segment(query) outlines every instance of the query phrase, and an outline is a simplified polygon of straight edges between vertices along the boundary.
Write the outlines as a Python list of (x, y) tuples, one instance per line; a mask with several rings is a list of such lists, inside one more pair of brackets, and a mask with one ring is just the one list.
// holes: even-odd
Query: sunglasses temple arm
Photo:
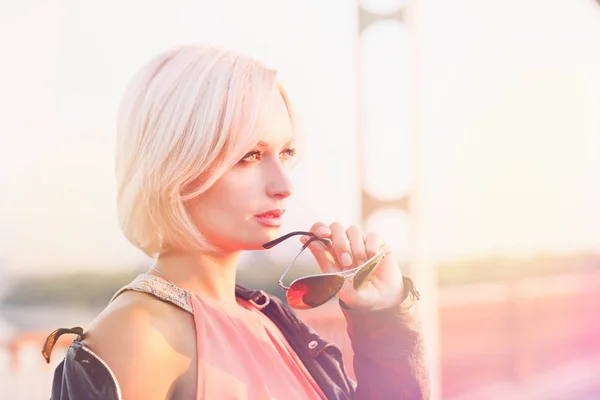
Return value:
[(292, 266), (293, 264), (292, 262), (286, 269), (280, 278), (278, 282), (278, 285), (284, 290), (289, 290), (289, 287), (285, 285), (284, 285), (283, 281), (284, 277), (288, 272)]
[(290, 289), (288, 288), (290, 287), (283, 284), (283, 279), (285, 276), (294, 265), (294, 264), (302, 252), (301, 250), (300, 253), (298, 253), (294, 259), (281, 275), (281, 277), (277, 283), (282, 289), (286, 290)]
[(269, 249), (294, 236), (301, 235), (303, 235), (313, 237), (316, 235), (311, 232), (301, 231), (295, 231), (287, 234), (271, 241), (267, 243), (263, 244), (263, 248), (268, 249)]
[(278, 284), (282, 289), (287, 290), (290, 288), (284, 284), (283, 281), (286, 274), (287, 274), (301, 254), (312, 240), (309, 240), (302, 248), (300, 252), (297, 254), (293, 260), (286, 269), (281, 276), (278, 282)]

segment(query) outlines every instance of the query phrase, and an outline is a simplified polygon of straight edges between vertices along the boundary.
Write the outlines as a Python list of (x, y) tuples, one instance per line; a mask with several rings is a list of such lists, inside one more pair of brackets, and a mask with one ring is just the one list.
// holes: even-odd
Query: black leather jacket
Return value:
[[(354, 368), (358, 384), (349, 378), (343, 366), (341, 352), (337, 346), (323, 339), (310, 327), (301, 321), (295, 313), (277, 298), (267, 296), (264, 292), (250, 290), (240, 286), (236, 286), (236, 296), (263, 306), (262, 310), (280, 329), (328, 399), (383, 399), (416, 400), (429, 399), (429, 380), (422, 349), (422, 342), (417, 319), (411, 310), (412, 304), (419, 296), (410, 278), (405, 278), (406, 299), (396, 308), (370, 312), (352, 311), (340, 303), (347, 322), (347, 329), (354, 352)], [(83, 343), (84, 334), (82, 327), (57, 329), (47, 339), (42, 352), (48, 363), (53, 346), (62, 334), (69, 333), (78, 335), (67, 351), (65, 359), (56, 367), (52, 389), (51, 400), (122, 400), (117, 380), (106, 363)]]

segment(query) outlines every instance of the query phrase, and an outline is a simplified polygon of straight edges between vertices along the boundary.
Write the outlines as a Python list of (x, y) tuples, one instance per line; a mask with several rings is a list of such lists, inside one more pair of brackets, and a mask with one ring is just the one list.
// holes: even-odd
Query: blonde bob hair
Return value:
[(292, 117), (287, 97), (277, 80), (277, 73), (252, 58), (214, 47), (202, 45), (187, 45), (160, 54), (145, 65), (134, 77), (126, 90), (118, 115), (116, 160), (117, 206), (119, 222), (126, 238), (134, 245), (152, 257), (175, 246), (205, 250), (216, 250), (198, 230), (186, 210), (185, 203), (205, 192), (250, 149), (258, 143), (263, 132), (261, 128), (274, 95), (282, 95)]

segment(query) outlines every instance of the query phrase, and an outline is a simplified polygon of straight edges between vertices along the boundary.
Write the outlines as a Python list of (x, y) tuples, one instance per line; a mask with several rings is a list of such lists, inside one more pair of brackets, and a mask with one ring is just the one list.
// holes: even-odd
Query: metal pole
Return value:
[[(410, 246), (411, 250), (410, 267), (402, 273), (412, 276), (417, 284), (422, 295), (418, 311), (422, 326), (422, 331), (425, 343), (431, 382), (431, 400), (441, 400), (441, 378), (439, 336), (438, 293), (438, 282), (436, 270), (425, 246), (424, 235), (422, 191), (421, 184), (424, 164), (422, 148), (422, 138), (420, 134), (419, 95), (420, 73), (420, 28), (419, 1), (413, 0), (405, 6), (388, 14), (374, 14), (365, 10), (358, 1), (358, 48), (357, 67), (358, 97), (358, 151), (362, 223), (365, 224), (371, 215), (384, 208), (398, 209), (410, 215)], [(362, 128), (362, 96), (361, 87), (363, 76), (360, 60), (360, 39), (364, 31), (370, 26), (384, 20), (393, 20), (408, 26), (411, 37), (410, 65), (412, 77), (410, 86), (413, 111), (411, 125), (414, 147), (415, 174), (411, 191), (397, 198), (391, 199), (379, 199), (365, 189), (364, 157), (363, 153), (365, 133)]]

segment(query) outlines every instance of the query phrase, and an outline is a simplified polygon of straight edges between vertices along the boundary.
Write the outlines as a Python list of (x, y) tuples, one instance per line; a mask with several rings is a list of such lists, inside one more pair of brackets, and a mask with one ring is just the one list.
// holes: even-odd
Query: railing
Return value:
[(49, 400), (53, 373), (55, 368), (64, 357), (68, 346), (73, 338), (64, 337), (60, 339), (52, 355), (51, 363), (47, 365), (43, 358), (41, 352), (42, 345), (47, 333), (32, 333), (21, 336), (11, 343), (0, 348), (0, 399), (29, 400)]
[[(531, 400), (552, 398), (571, 399), (567, 393), (563, 398), (558, 392), (571, 393), (585, 385), (597, 385), (600, 378), (600, 272), (593, 273), (540, 277), (515, 281), (457, 286), (442, 289), (439, 294), (439, 320), (441, 344), (442, 399), (467, 400), (521, 398)], [(302, 317), (326, 337), (337, 342), (342, 348), (346, 362), (351, 372), (352, 351), (347, 336), (343, 333), (344, 323), (336, 308), (327, 311), (332, 315), (324, 318), (312, 311), (303, 313)]]
[[(440, 303), (439, 308), (441, 346), (442, 390), (443, 399), (451, 400), (525, 398), (529, 400), (561, 398), (560, 391), (569, 392), (600, 380), (600, 335), (600, 273), (552, 276), (509, 282), (456, 286), (442, 289), (439, 295)], [(51, 365), (45, 365), (40, 352), (47, 331), (42, 334), (29, 334), (5, 347), (0, 347), (0, 398), (26, 400), (48, 399), (53, 370), (62, 358), (71, 338), (62, 338), (55, 350)], [(314, 310), (299, 312), (300, 316), (325, 337), (339, 344), (343, 352), (348, 371), (353, 376), (351, 347), (345, 331), (345, 322), (336, 304), (332, 303)], [(548, 397), (551, 392), (557, 397)]]

